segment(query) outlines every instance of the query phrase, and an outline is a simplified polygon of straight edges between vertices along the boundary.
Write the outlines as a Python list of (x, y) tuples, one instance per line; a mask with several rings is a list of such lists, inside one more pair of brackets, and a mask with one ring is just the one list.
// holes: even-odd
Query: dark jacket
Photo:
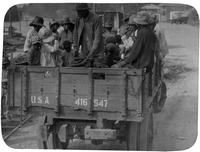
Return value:
[(75, 23), (75, 27), (73, 35), (73, 45), (78, 49), (81, 44), (81, 36), (83, 32), (83, 30), (86, 30), (88, 35), (89, 42), (91, 46), (91, 49), (94, 50), (95, 54), (102, 52), (103, 52), (103, 43), (102, 26), (102, 22), (100, 17), (93, 13), (89, 12), (88, 17), (86, 19), (82, 19), (79, 17), (77, 17)]
[(149, 71), (153, 68), (154, 64), (154, 57), (156, 41), (156, 37), (152, 29), (148, 26), (143, 26), (139, 28), (138, 31), (136, 39), (132, 47), (131, 48), (130, 55), (125, 59), (125, 63), (131, 63), (131, 65), (138, 69), (146, 67), (147, 69), (147, 71)]

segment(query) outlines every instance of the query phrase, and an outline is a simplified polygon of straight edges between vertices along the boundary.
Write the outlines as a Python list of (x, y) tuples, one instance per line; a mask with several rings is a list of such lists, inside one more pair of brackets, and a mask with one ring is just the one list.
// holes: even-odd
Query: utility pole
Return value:
[(11, 9), (8, 10), (9, 15), (9, 19), (10, 25), (9, 30), (9, 34), (12, 38), (12, 22), (11, 13)]
[(94, 2), (93, 7), (94, 13), (96, 13), (96, 4)]

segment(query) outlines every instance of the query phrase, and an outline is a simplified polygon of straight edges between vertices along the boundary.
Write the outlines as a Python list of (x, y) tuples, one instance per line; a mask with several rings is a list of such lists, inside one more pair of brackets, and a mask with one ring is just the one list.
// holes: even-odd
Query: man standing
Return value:
[(141, 11), (140, 13), (139, 11), (135, 19), (134, 17), (133, 20), (135, 22), (138, 29), (136, 40), (131, 48), (129, 56), (126, 58), (121, 62), (114, 66), (116, 68), (120, 68), (127, 65), (128, 64), (132, 66), (134, 68), (140, 69), (141, 68), (146, 68), (148, 72), (153, 69), (154, 63), (154, 58), (156, 41), (156, 37), (153, 31), (149, 26), (149, 14), (145, 11)]
[(44, 24), (44, 19), (42, 17), (36, 16), (33, 21), (29, 24), (29, 26), (33, 26), (33, 29), (29, 31), (28, 31), (25, 42), (24, 47), (24, 52), (26, 52), (31, 48), (31, 44), (30, 39), (35, 36), (39, 36), (39, 34), (38, 34), (40, 30), (43, 26), (46, 27), (42, 24)]
[(96, 56), (102, 56), (104, 51), (103, 39), (102, 32), (102, 23), (101, 18), (97, 15), (89, 11), (90, 9), (86, 3), (78, 3), (77, 5), (76, 3), (75, 11), (77, 11), (78, 15), (78, 16), (75, 21), (75, 26), (73, 38), (74, 50), (74, 54), (77, 55), (77, 54), (81, 45), (80, 57), (86, 58), (89, 59), (93, 59), (95, 55)]

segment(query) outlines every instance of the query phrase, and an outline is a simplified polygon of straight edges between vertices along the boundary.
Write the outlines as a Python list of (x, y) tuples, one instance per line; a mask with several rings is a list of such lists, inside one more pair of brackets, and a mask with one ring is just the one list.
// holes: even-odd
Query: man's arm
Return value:
[(31, 33), (30, 30), (27, 34), (26, 39), (24, 45), (24, 52), (28, 51), (30, 49), (31, 45), (30, 40)]
[(144, 39), (142, 35), (141, 37), (138, 33), (138, 38), (137, 36), (136, 40), (133, 45), (130, 49), (131, 49), (131, 51), (129, 55), (125, 60), (125, 63), (130, 63), (134, 61), (139, 55), (142, 49), (143, 43), (144, 45)]
[(95, 51), (99, 50), (97, 49), (101, 47), (103, 39), (102, 38), (102, 23), (101, 18), (97, 18), (99, 19), (95, 20), (94, 25), (94, 39), (92, 49), (93, 52), (94, 50), (94, 53), (99, 53)]

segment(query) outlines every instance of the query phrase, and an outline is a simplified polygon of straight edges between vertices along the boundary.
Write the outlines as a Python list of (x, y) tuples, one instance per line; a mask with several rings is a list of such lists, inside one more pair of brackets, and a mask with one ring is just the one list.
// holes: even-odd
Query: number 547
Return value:
[(108, 104), (107, 100), (101, 100), (99, 101), (98, 99), (94, 99), (94, 107), (107, 107), (107, 102)]

